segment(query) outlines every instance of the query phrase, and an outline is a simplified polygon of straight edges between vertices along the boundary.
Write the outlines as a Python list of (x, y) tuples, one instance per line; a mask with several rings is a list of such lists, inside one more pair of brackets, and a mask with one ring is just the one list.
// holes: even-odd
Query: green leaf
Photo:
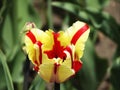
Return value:
[(99, 1), (99, 5), (100, 3), (102, 8), (103, 8), (109, 4), (110, 0), (98, 0)]
[(8, 65), (7, 65), (6, 61), (6, 57), (0, 49), (0, 60), (2, 64), (5, 76), (8, 90), (14, 90), (13, 84), (11, 76)]
[(9, 62), (14, 60), (14, 58), (19, 51), (21, 47), (21, 46), (17, 44), (18, 45), (14, 45), (14, 48), (10, 50), (7, 51), (11, 52), (6, 55), (6, 57), (9, 59), (7, 61)]
[(47, 13), (48, 20), (49, 28), (53, 29), (53, 26), (52, 17), (53, 19), (52, 14), (52, 4), (51, 6), (52, 0), (48, 0), (47, 5), (48, 6)]
[[(97, 13), (101, 12), (102, 8), (103, 10), (105, 6), (108, 5), (108, 4), (110, 0), (86, 0), (86, 10), (87, 10), (93, 13)], [(94, 3), (93, 4), (93, 2), (94, 2)]]
[(59, 2), (56, 1), (52, 2), (53, 7), (54, 6), (62, 9), (72, 13), (75, 14), (79, 13), (76, 11), (81, 9), (80, 8), (79, 5), (74, 4), (67, 2)]
[(3, 73), (4, 71), (0, 60), (0, 90), (5, 90), (6, 84), (7, 83), (3, 81), (5, 81), (5, 75)]
[(61, 86), (61, 90), (77, 90), (69, 80), (64, 83), (60, 83), (62, 84), (59, 86)]
[(86, 0), (86, 3), (87, 9), (92, 10), (94, 12), (95, 11), (99, 11), (101, 7), (99, 1), (97, 0)]
[(101, 17), (99, 15), (98, 18), (94, 18), (96, 16), (97, 17), (97, 15), (92, 14), (91, 16), (89, 13), (89, 19), (91, 20), (92, 24), (95, 28), (100, 28), (102, 23)]
[(11, 73), (13, 81), (18, 83), (22, 83), (23, 81), (23, 73), (22, 75), (23, 71), (23, 67), (24, 63), (23, 65), (25, 58), (25, 56), (21, 50), (19, 49), (18, 53), (17, 51), (16, 54), (11, 64), (12, 66), (12, 73)]
[(2, 31), (2, 35), (3, 43), (2, 42), (3, 49), (6, 53), (7, 54), (11, 53), (9, 52), (12, 48), (14, 43), (14, 38), (13, 40), (14, 36), (12, 30), (13, 29), (12, 26), (10, 18), (10, 15), (7, 15), (4, 23)]
[(30, 90), (36, 90), (40, 89), (41, 90), (45, 90), (45, 82), (41, 79), (39, 75), (37, 75), (33, 81), (29, 89)]
[(96, 55), (94, 55), (95, 57), (95, 67), (96, 71), (95, 69), (96, 73), (96, 74), (98, 82), (99, 83), (102, 81), (107, 71), (108, 67), (108, 60), (100, 58)]
[[(17, 23), (17, 27), (18, 25), (17, 29), (17, 33), (20, 34), (21, 31), (26, 22), (30, 22), (30, 16), (28, 12), (29, 4), (28, 0), (17, 0), (17, 2), (15, 2), (14, 8), (16, 6), (15, 12), (16, 11), (17, 11), (17, 16), (15, 20), (16, 23), (15, 24)], [(15, 15), (16, 13), (13, 14)]]
[(120, 90), (120, 57), (118, 57), (114, 62), (111, 69), (111, 77), (110, 77), (112, 84), (114, 88), (114, 90)]
[[(117, 38), (120, 38), (120, 34), (119, 36), (120, 30), (119, 31), (120, 25), (117, 24), (115, 20), (111, 17), (107, 18), (104, 17), (103, 19), (104, 19), (102, 23), (102, 25), (100, 29), (99, 30), (104, 33), (104, 34), (110, 38), (115, 42), (119, 45), (118, 46), (120, 45), (120, 40)], [(111, 32), (112, 32), (112, 33), (111, 34)]]
[(88, 13), (86, 11), (82, 10), (80, 10), (78, 14), (80, 18), (81, 18), (87, 21), (89, 20)]
[(21, 31), (22, 33), (23, 26), (24, 26), (26, 22), (34, 22), (39, 28), (40, 24), (40, 21), (41, 23), (39, 15), (35, 10), (35, 9), (32, 4), (33, 3), (31, 3), (27, 0), (18, 0), (18, 2), (16, 2), (17, 9), (15, 10), (18, 11), (18, 15), (17, 13), (18, 16), (16, 22), (18, 25), (18, 33), (20, 34)]

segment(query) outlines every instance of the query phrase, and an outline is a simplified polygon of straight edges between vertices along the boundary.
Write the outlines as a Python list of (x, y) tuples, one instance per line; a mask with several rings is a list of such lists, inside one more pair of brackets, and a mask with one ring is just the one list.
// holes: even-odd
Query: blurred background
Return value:
[(23, 35), (25, 34), (23, 28), (26, 22), (34, 22), (41, 30), (46, 30), (50, 28), (56, 31), (62, 30), (66, 30), (73, 23), (78, 20), (83, 21), (89, 24), (91, 29), (90, 35), (86, 45), (83, 58), (82, 57), (83, 65), (82, 69), (73, 77), (67, 81), (61, 84), (61, 90), (120, 90), (120, 0), (0, 0), (0, 90), (53, 90), (54, 83), (47, 83), (40, 78), (32, 68), (32, 64), (29, 61), (23, 50)]

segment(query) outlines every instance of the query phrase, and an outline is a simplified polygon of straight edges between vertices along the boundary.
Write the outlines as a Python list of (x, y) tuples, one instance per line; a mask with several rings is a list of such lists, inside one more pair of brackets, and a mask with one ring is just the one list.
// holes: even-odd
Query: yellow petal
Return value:
[(75, 70), (71, 69), (65, 65), (60, 65), (57, 69), (56, 78), (56, 82), (60, 83), (63, 82), (69, 78), (76, 73), (73, 71)]
[(58, 39), (60, 42), (61, 46), (64, 46), (65, 47), (69, 45), (70, 43), (70, 38), (68, 36), (68, 34), (67, 34), (62, 31), (58, 32), (60, 33), (60, 37), (59, 35)]
[[(78, 58), (81, 58), (83, 54), (84, 46), (85, 48), (85, 43), (88, 37), (90, 31), (89, 27), (88, 27), (85, 32), (84, 31), (80, 37), (78, 36), (77, 35), (78, 38), (76, 42), (74, 43), (75, 45), (75, 51), (78, 56)], [(70, 41), (74, 40), (74, 37), (78, 31), (82, 32), (81, 27), (82, 29), (85, 25), (86, 27), (86, 23), (78, 21), (76, 22), (69, 28), (68, 29), (65, 33), (67, 34), (70, 39)]]
[[(71, 58), (69, 54), (67, 54), (67, 56), (66, 61), (65, 59), (64, 62), (58, 64), (61, 64), (57, 66), (56, 80), (56, 82), (60, 83), (63, 82), (76, 73), (74, 71), (72, 68), (72, 63)], [(61, 60), (59, 61), (63, 61), (63, 60)], [(67, 53), (67, 52), (66, 51), (66, 53)]]
[(37, 28), (33, 28), (30, 30), (36, 38), (36, 40), (41, 42), (43, 45), (43, 50), (51, 50), (54, 43), (53, 36), (52, 32), (54, 31), (51, 30), (44, 32), (41, 30)]
[(43, 49), (45, 50), (43, 51), (47, 50), (45, 51), (50, 50), (53, 48), (54, 42), (53, 35), (53, 31), (51, 30), (49, 30), (44, 33), (46, 33), (46, 37), (43, 38), (44, 45)]
[(66, 51), (66, 53), (67, 57), (65, 61), (64, 59), (64, 62), (61, 64), (69, 68), (73, 67), (72, 66), (72, 62), (70, 54)]
[[(52, 31), (48, 31), (47, 33), (42, 31), (43, 30), (40, 30), (36, 28), (32, 28), (30, 31), (31, 34), (32, 32), (32, 34), (35, 38), (37, 43), (37, 41), (38, 41), (42, 43), (43, 44), (42, 47), (42, 53), (46, 50), (51, 50), (53, 46), (53, 40)], [(35, 43), (32, 42), (31, 38), (26, 35), (25, 38), (25, 47), (26, 51), (28, 54), (29, 59), (34, 63), (32, 64), (36, 64), (34, 62), (35, 60), (39, 61), (39, 57), (38, 59), (39, 55), (39, 48), (35, 47), (36, 46)]]
[(78, 56), (78, 58), (81, 58), (83, 55), (83, 51), (85, 47), (85, 43), (87, 39), (89, 34), (89, 30), (88, 30), (84, 33), (83, 34), (78, 40), (75, 45), (75, 51)]
[(70, 39), (70, 41), (75, 34), (81, 27), (85, 25), (85, 23), (78, 21), (74, 22), (76, 23), (72, 23), (74, 24), (65, 31), (65, 32), (68, 36)]
[(54, 68), (54, 64), (49, 64), (51, 63), (47, 64), (41, 64), (39, 68), (40, 68), (39, 71), (38, 75), (39, 74), (46, 82), (54, 82), (55, 80)]
[(26, 51), (30, 60), (33, 62), (34, 62), (35, 58), (35, 51), (33, 45), (34, 47), (34, 45), (30, 39), (29, 37), (25, 36), (25, 46), (26, 44), (25, 49)]

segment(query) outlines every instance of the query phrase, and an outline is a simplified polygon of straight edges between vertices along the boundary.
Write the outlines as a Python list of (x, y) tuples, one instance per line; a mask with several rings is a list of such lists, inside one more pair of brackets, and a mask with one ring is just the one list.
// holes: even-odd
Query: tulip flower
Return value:
[(34, 70), (37, 71), (40, 76), (47, 82), (54, 82), (59, 83), (63, 82), (68, 79), (72, 76), (76, 74), (81, 68), (82, 66), (82, 62), (80, 59), (83, 55), (83, 51), (85, 47), (85, 43), (88, 37), (89, 33), (90, 30), (88, 25), (86, 23), (79, 21), (77, 21), (70, 27), (65, 31), (53, 32), (55, 31), (48, 29), (50, 30), (45, 31), (45, 32), (37, 28), (34, 23), (30, 23), (26, 24), (25, 29), (26, 31), (27, 29), (25, 36), (25, 47), (26, 53), (27, 53), (30, 60), (34, 65)]

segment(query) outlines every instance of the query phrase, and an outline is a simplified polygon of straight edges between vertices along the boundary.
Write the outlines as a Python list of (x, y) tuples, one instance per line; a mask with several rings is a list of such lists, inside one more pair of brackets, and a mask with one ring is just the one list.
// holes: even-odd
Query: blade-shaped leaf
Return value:
[(0, 60), (2, 64), (3, 67), (6, 80), (8, 90), (14, 90), (13, 84), (10, 72), (8, 66), (6, 62), (6, 57), (0, 49)]
[(111, 69), (111, 78), (110, 78), (113, 86), (114, 88), (114, 90), (120, 90), (120, 57), (116, 59), (116, 62), (115, 60)]
[(59, 2), (55, 1), (53, 2), (52, 3), (53, 7), (54, 6), (62, 9), (72, 13), (75, 14), (79, 13), (76, 11), (80, 9), (80, 7), (78, 5), (67, 2)]
[(45, 82), (41, 79), (39, 75), (37, 75), (33, 81), (29, 89), (30, 90), (36, 90), (40, 89), (41, 90), (45, 90)]

